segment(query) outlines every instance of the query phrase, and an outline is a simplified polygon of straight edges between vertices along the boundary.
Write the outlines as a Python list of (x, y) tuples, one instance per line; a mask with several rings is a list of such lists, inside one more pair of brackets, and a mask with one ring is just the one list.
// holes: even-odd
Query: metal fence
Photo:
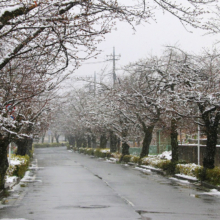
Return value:
[[(160, 146), (159, 151), (158, 153), (158, 147), (155, 145), (151, 145), (149, 150), (149, 154), (152, 155), (157, 155), (165, 151), (169, 151), (171, 150), (171, 146), (169, 145)], [(141, 150), (143, 148), (133, 147), (134, 148), (130, 147), (129, 150), (129, 151), (131, 155), (140, 156)]]

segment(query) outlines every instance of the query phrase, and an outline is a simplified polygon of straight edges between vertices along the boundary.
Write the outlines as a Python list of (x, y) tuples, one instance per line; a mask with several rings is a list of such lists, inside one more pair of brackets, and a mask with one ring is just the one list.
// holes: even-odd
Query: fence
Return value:
[[(140, 156), (141, 150), (143, 148), (140, 148), (136, 147), (132, 148), (130, 146), (129, 151), (131, 155)], [(157, 155), (158, 153), (158, 147), (155, 145), (151, 145), (149, 149), (149, 154), (152, 155)], [(171, 146), (169, 145), (163, 145), (165, 146), (160, 146), (159, 153), (163, 153), (162, 152), (171, 150)]]
[[(196, 144), (192, 144), (190, 145), (179, 145), (179, 158), (180, 160), (184, 160), (190, 163), (198, 163), (198, 148)], [(216, 148), (215, 162), (215, 166), (220, 166), (220, 148), (218, 145)], [(202, 165), (203, 159), (205, 154), (205, 150), (206, 146), (205, 145), (201, 145), (200, 148), (200, 165)]]
[[(179, 145), (179, 160), (184, 160), (188, 162), (189, 163), (193, 163), (197, 164), (198, 162), (198, 148), (196, 144), (192, 144), (190, 145)], [(216, 166), (220, 167), (220, 146), (217, 146), (216, 150), (215, 161), (215, 166)], [(130, 148), (129, 151), (131, 155), (139, 156), (141, 152), (141, 148), (140, 148), (134, 147), (136, 148)], [(205, 153), (205, 145), (200, 145), (200, 165), (202, 165), (203, 160)], [(155, 146), (150, 146), (149, 153), (151, 155), (157, 155), (158, 150), (157, 146), (153, 145)], [(162, 151), (167, 151), (171, 150), (170, 144), (166, 146), (160, 147), (160, 153), (164, 152)]]

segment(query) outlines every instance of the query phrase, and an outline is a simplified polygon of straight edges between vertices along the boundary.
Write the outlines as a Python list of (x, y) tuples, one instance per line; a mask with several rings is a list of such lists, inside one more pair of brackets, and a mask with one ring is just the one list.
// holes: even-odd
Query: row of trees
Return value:
[[(98, 85), (99, 88), (91, 92), (83, 88), (75, 91), (65, 104), (65, 112), (63, 112), (62, 128), (69, 139), (70, 143), (74, 145), (76, 140), (78, 147), (85, 146), (91, 147), (91, 143), (96, 143), (97, 138), (100, 139), (99, 143), (100, 147), (106, 147), (107, 137), (110, 139), (110, 148), (113, 153), (117, 148), (118, 138), (122, 141), (122, 154), (129, 154), (129, 150), (128, 140), (133, 138), (143, 137), (143, 144), (140, 157), (143, 157), (148, 155), (154, 129), (165, 129), (170, 133), (172, 152), (172, 162), (176, 163), (178, 160), (178, 133), (179, 127), (186, 133), (199, 124), (207, 137), (206, 155), (203, 159), (203, 164), (204, 168), (214, 168), (214, 160), (216, 148), (218, 127), (220, 118), (220, 77), (219, 73), (220, 69), (220, 56), (214, 51), (212, 54), (205, 52), (201, 55), (192, 55), (176, 48), (168, 47), (160, 57), (151, 57), (146, 59), (140, 60), (125, 67), (125, 76), (119, 78), (119, 82), (113, 88), (103, 83)], [(96, 95), (94, 91), (98, 91)]]
[[(141, 21), (149, 21), (155, 19), (155, 14), (158, 8), (169, 12), (179, 19), (183, 24), (190, 24), (195, 27), (208, 28), (213, 31), (214, 28), (210, 29), (212, 23), (215, 28), (214, 23), (201, 22), (200, 18), (204, 13), (208, 13), (207, 6), (218, 0), (202, 0), (198, 1), (190, 0), (186, 0), (184, 5), (173, 0), (130, 1), (126, 1), (126, 6), (122, 0), (55, 0), (51, 1), (45, 0), (9, 0), (0, 2), (0, 106), (0, 189), (4, 188), (4, 179), (5, 173), (8, 167), (7, 154), (7, 146), (12, 141), (16, 142), (18, 146), (18, 153), (23, 154), (28, 153), (28, 149), (34, 137), (47, 129), (50, 120), (52, 107), (50, 106), (50, 102), (55, 96), (55, 90), (59, 84), (70, 74), (79, 67), (81, 62), (94, 56), (97, 54), (97, 44), (103, 39), (105, 34), (111, 31), (117, 20), (129, 23), (132, 27)], [(121, 125), (130, 123), (126, 117), (121, 117)], [(122, 132), (125, 140), (128, 132), (125, 126)], [(103, 122), (106, 120), (103, 112), (99, 112)], [(81, 125), (79, 125), (75, 121), (76, 127)], [(107, 105), (106, 110), (111, 107)], [(114, 93), (109, 93), (110, 97)], [(123, 102), (122, 107), (126, 106)], [(67, 69), (68, 65), (72, 67)], [(116, 115), (120, 115), (119, 111)], [(87, 120), (85, 116), (85, 124)], [(77, 114), (83, 114), (79, 112)]]

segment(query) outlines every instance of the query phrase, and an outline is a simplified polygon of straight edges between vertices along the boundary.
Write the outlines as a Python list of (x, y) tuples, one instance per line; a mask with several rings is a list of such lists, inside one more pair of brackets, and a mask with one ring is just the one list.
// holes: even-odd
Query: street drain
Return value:
[(75, 209), (79, 208), (84, 209), (98, 209), (107, 208), (111, 206), (99, 205), (93, 205), (85, 206), (81, 205), (83, 206), (62, 206), (54, 208), (56, 209)]

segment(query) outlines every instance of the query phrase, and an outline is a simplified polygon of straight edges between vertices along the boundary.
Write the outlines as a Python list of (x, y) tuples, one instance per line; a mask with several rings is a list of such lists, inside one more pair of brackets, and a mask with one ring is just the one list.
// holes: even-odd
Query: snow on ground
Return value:
[(187, 184), (191, 183), (187, 180), (183, 180), (172, 177), (168, 178), (171, 180), (175, 180), (174, 181), (186, 184)]
[(101, 150), (102, 153), (109, 153), (110, 151), (110, 149), (104, 149), (106, 150)]
[(139, 170), (145, 173), (151, 173), (151, 170), (138, 167), (136, 167), (133, 169)]
[(205, 192), (201, 194), (212, 195), (220, 196), (220, 192), (218, 190), (214, 189), (210, 190), (210, 192)]
[(35, 176), (30, 176), (30, 171), (26, 171), (25, 175), (24, 176), (21, 180), (20, 182), (33, 182), (35, 180)]
[(198, 179), (195, 177), (182, 174), (175, 174), (175, 176), (180, 177), (191, 180), (197, 181)]
[(17, 182), (18, 177), (16, 176), (10, 176), (12, 177), (6, 176), (6, 183), (12, 183)]
[(10, 160), (10, 165), (14, 165), (13, 166), (22, 164), (24, 161), (23, 160), (19, 160), (15, 158), (11, 159)]
[(158, 158), (161, 159), (171, 160), (172, 158), (172, 152), (170, 151), (164, 151), (162, 154), (158, 155)]
[(141, 165), (142, 169), (143, 168), (154, 170), (162, 171), (162, 169), (153, 167), (154, 166)]

